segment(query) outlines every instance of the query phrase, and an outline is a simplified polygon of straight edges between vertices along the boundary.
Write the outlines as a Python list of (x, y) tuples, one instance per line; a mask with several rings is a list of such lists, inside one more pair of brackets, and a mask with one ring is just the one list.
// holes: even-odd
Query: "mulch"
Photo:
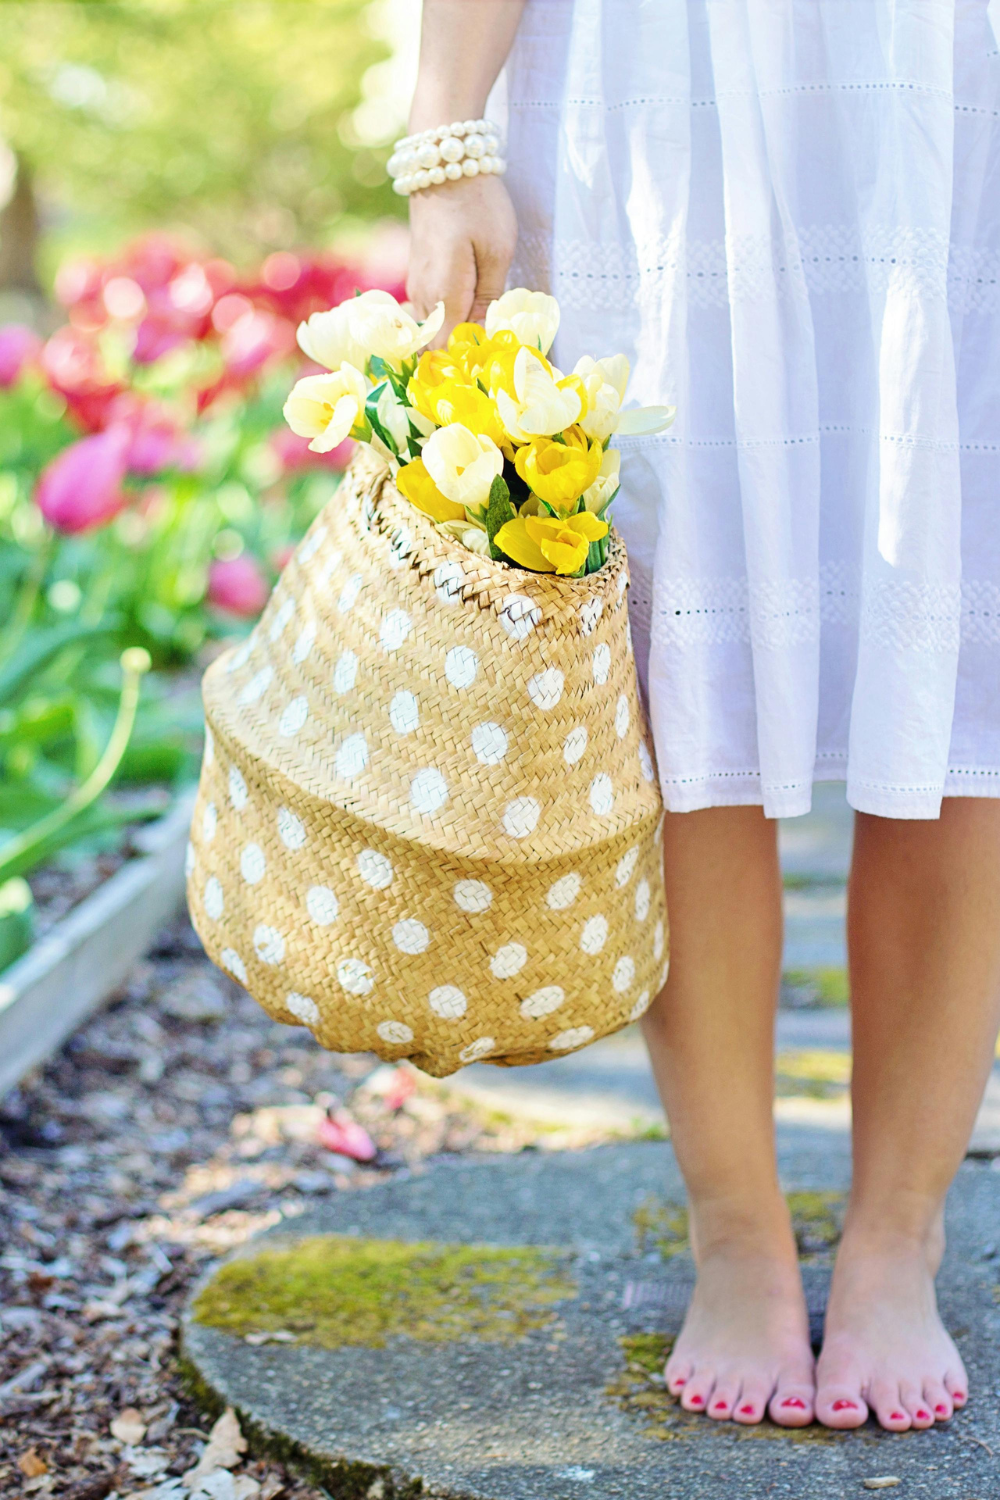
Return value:
[[(186, 918), (167, 930), (112, 1001), (0, 1105), (0, 1496), (61, 1496), (68, 1500), (185, 1497), (184, 1479), (204, 1450), (211, 1423), (183, 1392), (176, 1363), (178, 1321), (186, 1292), (194, 1278), (256, 1231), (301, 1212), (321, 1194), (356, 1191), (449, 1153), (522, 1150), (535, 1145), (530, 1126), (482, 1115), (422, 1075), (386, 1067), (367, 1055), (335, 1056), (318, 1049), (308, 1031), (274, 1024), (238, 986), (209, 965)], [(267, 1460), (241, 1462), (232, 1488), (212, 1492), (260, 1499), (319, 1500), (321, 1492)], [(326, 1111), (345, 1109), (369, 1131), (379, 1153), (365, 1165), (326, 1149), (316, 1134)]]

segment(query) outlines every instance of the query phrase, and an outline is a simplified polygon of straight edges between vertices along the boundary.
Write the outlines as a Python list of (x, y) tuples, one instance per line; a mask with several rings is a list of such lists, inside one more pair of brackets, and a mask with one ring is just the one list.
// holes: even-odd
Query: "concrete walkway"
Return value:
[[(941, 1277), (942, 1309), (969, 1369), (974, 1401), (949, 1426), (918, 1434), (888, 1435), (870, 1425), (852, 1435), (718, 1424), (684, 1414), (663, 1389), (660, 1371), (691, 1286), (679, 1176), (668, 1144), (647, 1143), (447, 1164), (361, 1192), (339, 1195), (323, 1208), (261, 1238), (246, 1251), (291, 1249), (294, 1267), (310, 1252), (294, 1247), (317, 1236), (335, 1236), (342, 1276), (324, 1279), (312, 1301), (307, 1287), (278, 1327), (263, 1291), (262, 1261), (245, 1268), (236, 1330), (187, 1321), (183, 1349), (203, 1393), (235, 1406), (254, 1443), (297, 1456), (333, 1496), (372, 1500), (415, 1500), (417, 1494), (471, 1500), (836, 1500), (865, 1494), (867, 1481), (884, 1480), (906, 1500), (985, 1500), (1000, 1493), (1000, 1402), (997, 1391), (998, 1271), (995, 1247), (984, 1246), (984, 1226), (1000, 1222), (1000, 1172), (979, 1161), (962, 1167), (949, 1203), (949, 1254)], [(395, 1334), (380, 1347), (339, 1341), (320, 1348), (322, 1320), (333, 1308), (350, 1338), (351, 1318), (352, 1256), (367, 1264), (389, 1241), (419, 1242), (422, 1266), (444, 1246), (548, 1246), (564, 1277), (560, 1300), (518, 1335), (506, 1339)], [(818, 1322), (848, 1163), (844, 1136), (789, 1126), (782, 1132), (781, 1173), (803, 1233), (806, 1285)], [(454, 1321), (468, 1295), (456, 1281), (441, 1315)]]

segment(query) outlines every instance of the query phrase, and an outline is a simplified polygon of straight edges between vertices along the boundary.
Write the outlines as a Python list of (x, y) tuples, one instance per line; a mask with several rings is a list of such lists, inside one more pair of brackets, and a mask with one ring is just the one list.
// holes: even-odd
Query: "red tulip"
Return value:
[(0, 326), (0, 389), (11, 388), (19, 378), (26, 365), (35, 359), (41, 348), (41, 342), (31, 328), (21, 324), (12, 323)]
[(78, 440), (62, 451), (42, 472), (35, 491), (35, 498), (41, 512), (50, 525), (59, 532), (73, 534), (90, 530), (105, 524), (127, 505), (128, 497), (122, 487), (126, 472), (126, 461), (131, 438), (128, 427), (116, 425), (104, 432)]
[(64, 397), (70, 410), (85, 428), (92, 432), (99, 432), (108, 425), (111, 404), (122, 392), (123, 386), (108, 376), (95, 343), (79, 330), (71, 327), (64, 327), (51, 336), (41, 351), (40, 360), (43, 371), (51, 387)]
[(250, 619), (259, 615), (267, 601), (270, 591), (269, 585), (256, 561), (246, 553), (233, 558), (215, 560), (210, 564), (207, 597), (212, 605), (233, 615)]
[(368, 1133), (345, 1109), (329, 1110), (327, 1116), (320, 1122), (317, 1133), (319, 1142), (332, 1152), (363, 1162), (372, 1161), (377, 1154), (377, 1147)]

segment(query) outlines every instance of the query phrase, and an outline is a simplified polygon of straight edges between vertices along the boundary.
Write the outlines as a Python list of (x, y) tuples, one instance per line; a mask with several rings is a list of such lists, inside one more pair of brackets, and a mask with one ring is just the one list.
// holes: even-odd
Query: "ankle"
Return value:
[(896, 1200), (884, 1198), (870, 1209), (863, 1203), (851, 1204), (847, 1212), (842, 1240), (842, 1249), (850, 1254), (881, 1256), (900, 1261), (913, 1257), (933, 1262), (935, 1270), (943, 1254), (945, 1239), (943, 1211), (939, 1200), (917, 1198), (909, 1196)]
[(797, 1261), (796, 1247), (786, 1203), (776, 1186), (773, 1192), (761, 1192), (749, 1200), (743, 1195), (728, 1197), (715, 1196), (692, 1197), (690, 1215), (692, 1249), (697, 1264), (717, 1256)]

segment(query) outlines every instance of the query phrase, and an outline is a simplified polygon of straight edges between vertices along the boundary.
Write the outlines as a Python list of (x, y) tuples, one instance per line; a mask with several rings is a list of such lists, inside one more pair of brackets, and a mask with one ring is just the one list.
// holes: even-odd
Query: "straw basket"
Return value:
[(661, 804), (631, 656), (625, 595), (628, 578), (624, 547), (615, 535), (605, 567), (585, 580), (530, 573), (484, 559), (445, 538), (401, 496), (376, 459), (363, 450), (287, 567), (252, 637), (212, 665), (203, 683), (208, 737), (189, 855), (189, 900), (195, 926), (213, 960), (237, 978), (277, 1020), (308, 1026), (324, 1047), (411, 1061), (441, 1077), (469, 1062), (534, 1063), (584, 1045), (638, 1017), (666, 979), (666, 923), (660, 849)]

